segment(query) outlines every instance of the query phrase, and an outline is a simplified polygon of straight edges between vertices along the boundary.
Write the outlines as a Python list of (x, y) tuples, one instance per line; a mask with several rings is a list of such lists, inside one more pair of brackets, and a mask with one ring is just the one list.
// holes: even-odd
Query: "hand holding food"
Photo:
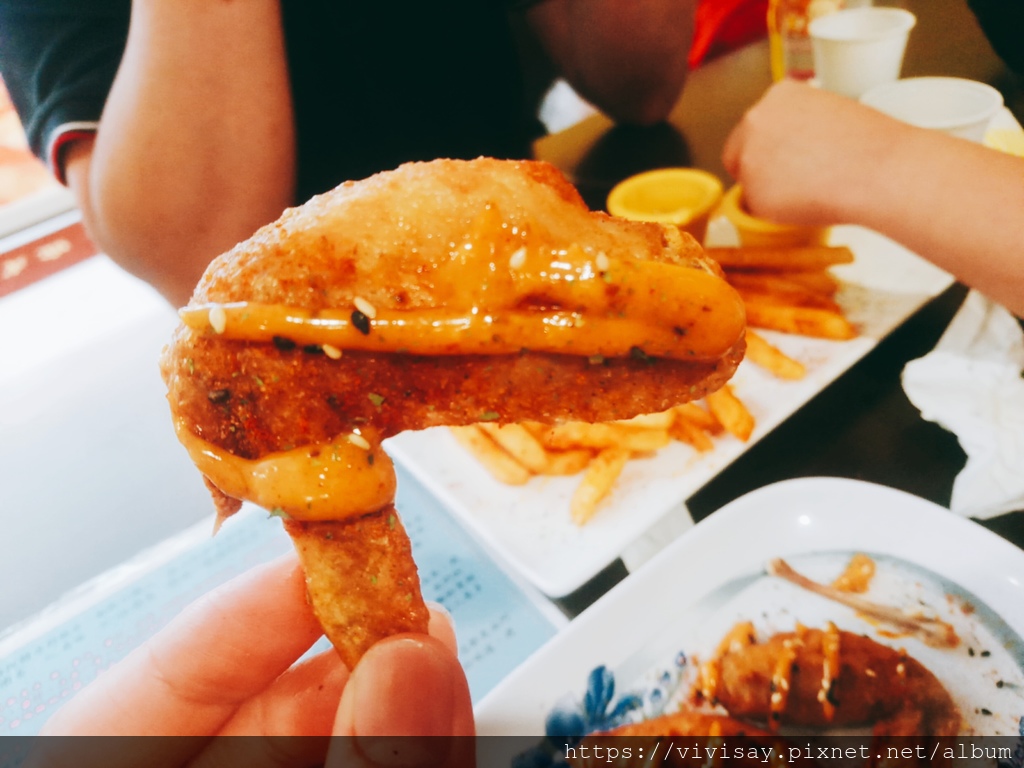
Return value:
[(691, 238), (663, 225), (623, 221), (588, 211), (576, 191), (550, 165), (482, 160), (411, 164), (334, 190), (290, 211), (212, 263), (181, 316), (184, 322), (161, 361), (177, 432), (213, 490), (223, 516), (248, 499), (282, 516), (304, 563), (311, 602), (329, 637), (350, 667), (377, 639), (396, 632), (425, 630), (426, 616), (410, 547), (394, 507), (395, 474), (379, 442), (404, 430), (480, 422), (610, 420), (666, 409), (716, 390), (731, 376), (743, 353), (743, 302)]
[[(304, 574), (292, 554), (244, 573), (195, 602), (134, 652), (105, 671), (64, 705), (44, 726), (44, 736), (158, 736), (191, 737), (126, 740), (99, 739), (83, 750), (83, 739), (37, 738), (25, 766), (95, 768), (122, 765), (172, 766), (272, 764), (278, 766), (365, 766), (376, 762), (354, 753), (356, 739), (274, 737), (378, 736), (383, 735), (473, 736), (474, 730), (471, 698), (465, 675), (458, 661), (453, 627), (444, 612), (431, 611), (429, 634), (391, 638), (375, 646), (353, 671), (348, 669), (333, 650), (303, 657), (322, 631), (305, 598)], [(465, 747), (473, 748), (473, 739), (432, 739), (438, 751), (450, 746), (448, 758), (437, 754), (431, 765), (464, 765)], [(397, 677), (433, 704), (428, 710), (393, 685)], [(388, 740), (391, 747), (401, 747), (406, 740)], [(246, 736), (263, 738), (236, 739), (213, 736)]]

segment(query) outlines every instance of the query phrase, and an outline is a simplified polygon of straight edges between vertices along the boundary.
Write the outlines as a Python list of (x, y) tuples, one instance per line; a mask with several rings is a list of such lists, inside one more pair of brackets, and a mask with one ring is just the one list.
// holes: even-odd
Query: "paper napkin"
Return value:
[(903, 388), (924, 419), (935, 422), (955, 434), (967, 456), (966, 466), (955, 479), (950, 507), (956, 514), (983, 519), (1024, 508), (1024, 335), (1016, 319), (1006, 310), (973, 290), (932, 352), (907, 364), (902, 375)]

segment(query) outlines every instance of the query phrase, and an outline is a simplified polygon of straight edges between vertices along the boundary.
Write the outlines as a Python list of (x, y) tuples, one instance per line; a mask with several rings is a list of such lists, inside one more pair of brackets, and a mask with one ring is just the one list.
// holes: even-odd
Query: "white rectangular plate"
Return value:
[[(982, 527), (918, 497), (873, 484), (844, 479), (812, 478), (786, 481), (754, 491), (724, 507), (678, 539), (589, 608), (482, 700), (477, 708), (477, 732), (487, 735), (544, 735), (546, 718), (554, 708), (570, 708), (583, 696), (591, 670), (603, 666), (614, 673), (616, 696), (637, 692), (650, 710), (652, 686), (662, 685), (659, 707), (673, 696), (673, 667), (681, 664), (679, 652), (707, 655), (735, 620), (751, 619), (760, 630), (791, 631), (796, 621), (815, 627), (832, 620), (840, 629), (867, 634), (882, 643), (904, 648), (933, 672), (948, 689), (971, 728), (984, 735), (1016, 735), (1019, 717), (1024, 716), (1024, 677), (1021, 638), (1024, 633), (1024, 552)], [(780, 556), (812, 577), (827, 581), (839, 574), (853, 552), (871, 553), (878, 569), (866, 598), (902, 607), (919, 607), (921, 602), (955, 627), (961, 642), (956, 648), (936, 650), (909, 636), (890, 637), (850, 609), (763, 574), (766, 561)]]
[(569, 518), (569, 500), (580, 476), (564, 478), (536, 477), (524, 486), (512, 487), (498, 482), (442, 428), (402, 434), (390, 442), (390, 452), (448, 506), (459, 520), (542, 592), (557, 597), (572, 592), (607, 566), (656, 522), (679, 505), (876, 346), (887, 335), (924, 304), (952, 284), (952, 277), (884, 237), (858, 227), (835, 227), (831, 243), (851, 246), (856, 262), (833, 269), (844, 285), (838, 298), (849, 318), (858, 326), (860, 335), (851, 341), (837, 342), (769, 332), (762, 334), (808, 367), (805, 379), (784, 381), (744, 362), (733, 379), (734, 389), (756, 418), (756, 428), (748, 443), (729, 437), (717, 439), (715, 449), (702, 455), (683, 443), (675, 443), (648, 459), (631, 461), (609, 497), (593, 519), (579, 528)]

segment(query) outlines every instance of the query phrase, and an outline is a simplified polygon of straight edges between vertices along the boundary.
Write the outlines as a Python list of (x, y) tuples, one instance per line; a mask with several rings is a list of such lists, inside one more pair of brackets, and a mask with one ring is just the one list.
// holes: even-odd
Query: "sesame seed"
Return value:
[(375, 307), (366, 300), (360, 297), (355, 297), (353, 302), (356, 308), (370, 319), (374, 319), (377, 313)]
[(901, 676), (905, 674), (906, 670), (905, 666), (902, 662), (897, 664), (896, 669), (897, 674)]
[(598, 270), (603, 272), (609, 269), (610, 265), (609, 257), (602, 251), (597, 253), (595, 260), (595, 264)]
[(223, 334), (226, 328), (227, 316), (223, 306), (217, 305), (210, 308), (208, 315), (209, 322), (213, 330), (218, 334)]
[(330, 344), (323, 344), (322, 348), (326, 356), (336, 361), (342, 357), (342, 350)]
[(353, 432), (349, 434), (347, 438), (350, 443), (365, 450), (370, 450), (371, 446), (367, 439), (361, 435)]
[(525, 264), (527, 254), (525, 247), (521, 247), (514, 252), (513, 252), (509, 258), (509, 266), (513, 269), (521, 269)]

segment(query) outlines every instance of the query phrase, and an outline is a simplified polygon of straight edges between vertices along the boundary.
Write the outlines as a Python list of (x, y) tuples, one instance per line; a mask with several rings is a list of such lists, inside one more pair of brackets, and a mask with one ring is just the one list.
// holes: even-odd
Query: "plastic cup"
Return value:
[(864, 104), (912, 125), (937, 130), (976, 142), (983, 142), (989, 124), (996, 113), (1003, 105), (1002, 95), (995, 88), (977, 81), (948, 77), (916, 77), (879, 85), (864, 94), (859, 100)]
[(905, 9), (886, 7), (862, 7), (843, 10), (814, 19), (808, 27), (813, 49), (816, 80), (822, 88), (856, 99), (875, 86), (898, 79), (910, 31), (916, 25), (916, 16)]

